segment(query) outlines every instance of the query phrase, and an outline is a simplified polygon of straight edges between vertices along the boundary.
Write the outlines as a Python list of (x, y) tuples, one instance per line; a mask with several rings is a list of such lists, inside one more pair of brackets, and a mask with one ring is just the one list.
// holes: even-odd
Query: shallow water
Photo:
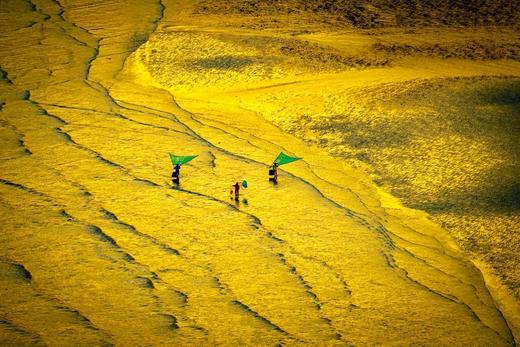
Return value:
[[(2, 28), (0, 62), (4, 74), (0, 84), (3, 105), (0, 113), (2, 130), (0, 193), (1, 234), (0, 279), (3, 299), (0, 304), (0, 342), (7, 344), (36, 345), (108, 345), (270, 345), (463, 344), (513, 345), (513, 333), (490, 294), (479, 270), (470, 262), (442, 228), (428, 219), (428, 214), (406, 208), (372, 182), (363, 168), (354, 168), (278, 128), (260, 114), (239, 105), (191, 96), (190, 92), (163, 89), (140, 60), (150, 47), (145, 45), (132, 53), (147, 38), (161, 38), (155, 31), (170, 23), (168, 3), (123, 2), (64, 2), (37, 1), (33, 7), (10, 1), (6, 17), (12, 24)], [(267, 181), (267, 167), (281, 150), (305, 159), (282, 168), (276, 187)], [(182, 168), (180, 187), (171, 186), (168, 153), (200, 155)], [(229, 185), (246, 178), (250, 186), (240, 194), (248, 203), (229, 201)]]
[[(336, 156), (354, 162), (361, 160), (372, 166), (374, 180), (388, 188), (409, 206), (426, 211), (450, 230), (464, 248), (477, 257), (485, 259), (494, 267), (517, 297), (520, 283), (517, 254), (520, 243), (515, 231), (518, 224), (520, 201), (518, 192), (520, 167), (518, 138), (520, 131), (519, 79), (494, 77), (473, 77), (462, 79), (441, 79), (417, 83), (399, 83), (358, 90), (352, 89), (329, 98), (342, 99), (341, 103), (330, 104), (323, 115), (304, 115), (283, 127), (309, 142), (318, 144)], [(358, 99), (356, 109), (348, 106), (354, 104), (345, 100)], [(361, 94), (371, 96), (361, 100)]]

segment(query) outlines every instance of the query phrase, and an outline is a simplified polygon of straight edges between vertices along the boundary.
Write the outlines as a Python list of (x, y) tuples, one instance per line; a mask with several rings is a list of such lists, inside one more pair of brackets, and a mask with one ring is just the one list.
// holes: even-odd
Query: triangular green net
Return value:
[(199, 155), (185, 156), (177, 156), (170, 153), (170, 158), (173, 165), (177, 165), (177, 164), (181, 165), (187, 163)]
[(302, 159), (302, 158), (297, 157), (293, 157), (289, 156), (282, 152), (280, 152), (280, 153), (277, 157), (274, 162), (275, 163), (279, 165), (283, 165), (289, 163)]

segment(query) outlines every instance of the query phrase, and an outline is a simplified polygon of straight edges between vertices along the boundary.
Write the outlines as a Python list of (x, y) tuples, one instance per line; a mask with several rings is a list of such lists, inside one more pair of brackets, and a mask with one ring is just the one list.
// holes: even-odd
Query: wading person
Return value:
[(180, 180), (180, 168), (181, 168), (180, 164), (176, 164), (172, 173), (172, 182), (175, 184), (179, 184)]
[(276, 158), (273, 163), (269, 168), (269, 181), (271, 181), (276, 184), (278, 178), (278, 174), (277, 170), (279, 166), (294, 162), (295, 161), (302, 159), (303, 158), (297, 157), (292, 157), (287, 155), (283, 152), (280, 152), (278, 156)]
[(269, 181), (277, 182), (278, 172), (277, 174), (277, 169), (279, 165), (277, 163), (273, 163), (273, 164), (269, 169)]
[(193, 159), (197, 157), (198, 155), (181, 156), (172, 154), (173, 153), (169, 153), (170, 159), (173, 166), (173, 171), (171, 177), (172, 177), (172, 181), (174, 185), (179, 185), (180, 181), (180, 172), (181, 166), (189, 162)]

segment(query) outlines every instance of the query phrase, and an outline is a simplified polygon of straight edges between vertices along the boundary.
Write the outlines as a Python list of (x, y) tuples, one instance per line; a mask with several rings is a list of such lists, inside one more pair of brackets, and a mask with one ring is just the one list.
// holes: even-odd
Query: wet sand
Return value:
[[(349, 141), (335, 143), (337, 123), (320, 130), (331, 118), (315, 123), (329, 104), (364, 111), (363, 106), (337, 94), (366, 93), (367, 86), (384, 92), (419, 79), (488, 76), (517, 76), (519, 63), (512, 59), (501, 61), (448, 61), (438, 58), (401, 57), (393, 62), (373, 49), (373, 35), (349, 30), (332, 32), (311, 21), (304, 30), (241, 27), (239, 17), (194, 12), (194, 2), (141, 2), (37, 1), (29, 3), (9, 1), (2, 16), (0, 66), (2, 70), (1, 91), (0, 215), (3, 227), (0, 256), (0, 341), (5, 344), (48, 345), (375, 345), (513, 345), (518, 332), (517, 301), (511, 298), (491, 270), (484, 275), (461, 245), (466, 245), (441, 225), (444, 220), (423, 206), (408, 207), (416, 200), (392, 196), (384, 174), (370, 143), (366, 159), (348, 151)], [(280, 151), (305, 158), (282, 168), (276, 187), (267, 180), (267, 168)], [(200, 156), (182, 168), (180, 187), (171, 187), (169, 153)], [(248, 203), (229, 201), (229, 185), (246, 178), (250, 186), (240, 193)], [(420, 99), (404, 95), (403, 103)], [(246, 23), (258, 23), (257, 19), (246, 18)], [(364, 59), (350, 59), (363, 52)]]

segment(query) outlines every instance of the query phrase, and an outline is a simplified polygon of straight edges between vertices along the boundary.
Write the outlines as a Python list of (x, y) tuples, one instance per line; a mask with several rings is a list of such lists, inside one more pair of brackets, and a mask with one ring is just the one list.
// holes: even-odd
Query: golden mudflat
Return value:
[[(412, 10), (406, 5), (374, 0), (357, 3), (346, 1), (173, 1), (7, 0), (0, 11), (0, 245), (0, 345), (77, 345), (276, 346), (454, 345), (511, 346), (520, 337), (519, 180), (520, 40), (517, 4), (481, 4), (477, 9), (452, 2), (433, 8), (428, 1)], [(267, 169), (280, 151), (304, 159), (280, 168), (278, 185), (268, 181)], [(169, 153), (199, 156), (182, 167), (180, 186), (172, 186)], [(231, 184), (245, 179), (249, 183), (238, 201), (228, 199)]]

